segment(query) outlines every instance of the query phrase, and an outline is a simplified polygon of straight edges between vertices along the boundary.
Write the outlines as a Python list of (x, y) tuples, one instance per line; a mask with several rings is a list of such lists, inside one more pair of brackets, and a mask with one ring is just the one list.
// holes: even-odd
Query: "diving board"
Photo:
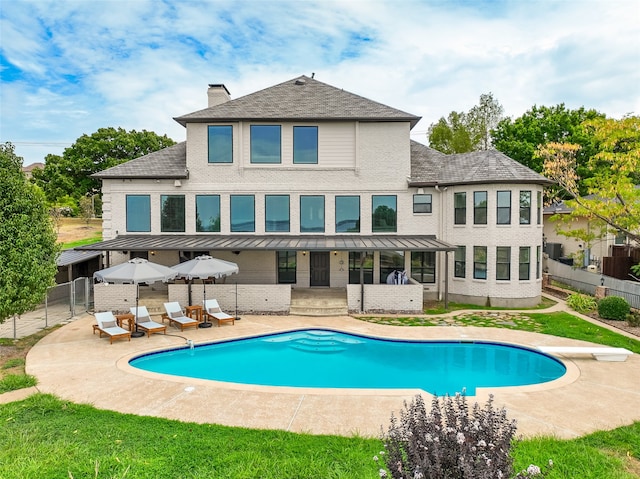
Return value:
[(625, 361), (627, 357), (633, 354), (632, 352), (624, 348), (602, 347), (581, 347), (559, 346), (538, 346), (537, 349), (542, 352), (550, 354), (591, 354), (596, 360), (603, 361)]

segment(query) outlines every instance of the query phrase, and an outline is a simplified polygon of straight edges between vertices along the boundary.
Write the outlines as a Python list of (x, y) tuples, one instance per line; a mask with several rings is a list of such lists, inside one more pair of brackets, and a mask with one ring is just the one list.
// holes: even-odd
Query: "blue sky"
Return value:
[(426, 144), (427, 127), (453, 110), (465, 112), (477, 103), (481, 94), (491, 92), (504, 107), (506, 116), (518, 117), (535, 105), (566, 104), (569, 108), (592, 107), (616, 119), (627, 113), (640, 114), (640, 4), (637, 0), (419, 1), (406, 0), (236, 1), (198, 0), (0, 0), (0, 142), (11, 141), (26, 165), (43, 160), (47, 153), (60, 154), (82, 134), (90, 134), (103, 126), (152, 131), (183, 142), (186, 130), (171, 118), (205, 108), (208, 83), (224, 83), (235, 98), (304, 74), (332, 85), (423, 117), (411, 137)]

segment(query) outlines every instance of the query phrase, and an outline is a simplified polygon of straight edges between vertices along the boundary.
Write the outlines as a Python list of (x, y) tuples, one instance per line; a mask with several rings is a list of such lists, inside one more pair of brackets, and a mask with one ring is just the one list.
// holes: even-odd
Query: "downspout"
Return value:
[[(439, 223), (439, 229), (437, 237), (442, 241), (444, 241), (445, 217), (447, 213), (445, 206), (445, 195), (443, 194), (447, 189), (447, 187), (440, 189), (439, 185), (435, 184), (435, 189), (439, 194), (441, 202)], [(445, 252), (444, 256), (445, 266), (444, 291), (445, 289), (445, 303), (448, 303), (448, 254)], [(439, 277), (438, 286), (438, 301), (442, 300), (443, 281)], [(438, 257), (441, 261), (442, 256), (438, 254)]]

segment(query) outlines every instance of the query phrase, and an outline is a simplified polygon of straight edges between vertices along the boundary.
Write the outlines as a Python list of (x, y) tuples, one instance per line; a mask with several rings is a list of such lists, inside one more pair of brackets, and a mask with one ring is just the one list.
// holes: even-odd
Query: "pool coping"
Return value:
[[(466, 326), (408, 327), (375, 324), (349, 317), (245, 316), (234, 325), (186, 331), (116, 342), (110, 345), (108, 339), (92, 334), (93, 315), (85, 316), (51, 333), (32, 348), (27, 358), (27, 372), (38, 378), (38, 390), (80, 403), (88, 403), (102, 409), (202, 423), (213, 423), (231, 426), (284, 430), (320, 434), (378, 436), (387, 427), (392, 411), (397, 417), (404, 404), (420, 393), (430, 402), (432, 396), (420, 390), (367, 390), (298, 388), (246, 385), (163, 375), (142, 371), (129, 365), (127, 360), (140, 354), (182, 346), (189, 338), (197, 344), (314, 327), (370, 336), (397, 339), (477, 340), (509, 344), (534, 349), (538, 346), (589, 345), (590, 343), (536, 333), (503, 329)], [(493, 394), (495, 407), (505, 407), (509, 417), (518, 420), (518, 434), (529, 436), (542, 434), (570, 438), (601, 429), (611, 429), (640, 419), (640, 410), (635, 406), (640, 399), (640, 355), (634, 354), (624, 362), (601, 362), (588, 357), (562, 358), (568, 373), (555, 381), (534, 385), (486, 389), (481, 387), (468, 401), (484, 404)]]

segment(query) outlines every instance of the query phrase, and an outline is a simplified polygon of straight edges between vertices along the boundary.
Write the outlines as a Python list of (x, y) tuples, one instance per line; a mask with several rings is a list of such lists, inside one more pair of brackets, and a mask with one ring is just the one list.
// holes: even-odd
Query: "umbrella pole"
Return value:
[(206, 284), (204, 279), (202, 279), (203, 285), (203, 313), (204, 321), (199, 324), (198, 327), (201, 328), (207, 328), (212, 327), (212, 323), (208, 320), (208, 316), (206, 313)]
[(138, 325), (139, 303), (139, 285), (140, 284), (136, 283), (136, 306), (135, 325), (134, 330), (131, 334), (131, 337), (134, 338), (142, 337), (146, 334), (142, 331), (138, 331)]

